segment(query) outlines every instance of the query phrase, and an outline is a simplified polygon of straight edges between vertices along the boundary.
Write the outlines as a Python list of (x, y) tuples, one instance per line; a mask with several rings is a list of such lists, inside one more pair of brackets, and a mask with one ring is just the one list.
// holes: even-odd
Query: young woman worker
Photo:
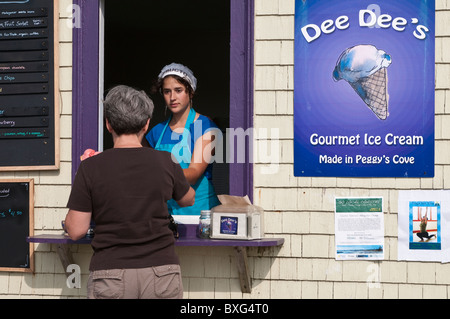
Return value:
[(214, 145), (218, 140), (220, 129), (208, 118), (194, 111), (192, 100), (197, 87), (197, 80), (190, 69), (180, 64), (173, 63), (164, 67), (158, 77), (157, 88), (164, 98), (167, 108), (171, 113), (169, 119), (157, 125), (146, 135), (146, 139), (154, 149), (172, 153), (172, 159), (178, 161), (183, 169), (186, 178), (196, 192), (195, 205), (188, 207), (181, 207), (173, 200), (168, 201), (169, 212), (173, 215), (200, 215), (201, 210), (208, 210), (220, 204), (211, 181), (212, 175), (212, 167), (211, 160), (214, 154)]

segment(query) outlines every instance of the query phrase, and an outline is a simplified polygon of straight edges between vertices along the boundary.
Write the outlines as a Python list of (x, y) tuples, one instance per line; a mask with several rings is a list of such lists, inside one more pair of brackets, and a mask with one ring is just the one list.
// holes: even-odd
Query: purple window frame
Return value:
[[(99, 94), (99, 1), (89, 0), (73, 0), (73, 4), (79, 6), (81, 15), (81, 28), (73, 28), (73, 66), (72, 129), (72, 180), (75, 175), (80, 162), (80, 155), (88, 148), (98, 149), (99, 116), (98, 112)], [(253, 127), (253, 77), (254, 71), (253, 67), (254, 37), (254, 0), (230, 0), (231, 11), (230, 36), (230, 127), (247, 129)], [(230, 195), (241, 196), (248, 195), (252, 200), (253, 194), (253, 165), (248, 161), (244, 163), (230, 163)], [(247, 148), (246, 159), (250, 158), (251, 150)]]

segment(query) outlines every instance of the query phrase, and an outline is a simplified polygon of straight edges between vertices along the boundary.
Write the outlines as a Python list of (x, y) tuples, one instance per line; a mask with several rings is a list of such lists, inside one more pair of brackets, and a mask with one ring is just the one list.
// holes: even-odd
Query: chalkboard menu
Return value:
[(31, 178), (27, 180), (0, 180), (0, 271), (7, 271), (30, 272), (34, 272), (33, 251), (33, 244), (26, 241), (27, 237), (33, 235), (34, 223), (34, 182)]
[(1, 147), (0, 158), (0, 171), (31, 170), (50, 170), (59, 168), (59, 100), (57, 93), (58, 70), (56, 49), (57, 37), (55, 23), (58, 16), (55, 6), (58, 1), (50, 0), (26, 0), (24, 1), (0, 1), (0, 143)]

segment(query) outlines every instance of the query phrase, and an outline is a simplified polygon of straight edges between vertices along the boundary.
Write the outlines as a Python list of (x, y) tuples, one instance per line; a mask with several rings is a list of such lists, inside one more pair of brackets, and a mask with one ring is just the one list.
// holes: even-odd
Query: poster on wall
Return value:
[(294, 100), (294, 176), (365, 177), (434, 177), (434, 172), (435, 9), (435, 2), (424, 0), (351, 0), (345, 1), (323, 0), (296, 0), (295, 33)]
[(404, 191), (399, 191), (398, 206), (398, 259), (412, 261), (435, 261), (446, 262), (450, 261), (449, 250), (448, 251), (450, 236), (449, 228), (450, 200), (450, 191), (446, 190), (427, 191), (417, 190), (406, 190)]
[(383, 201), (383, 197), (369, 197), (367, 198), (335, 198), (335, 232), (336, 260), (384, 260), (384, 228)]

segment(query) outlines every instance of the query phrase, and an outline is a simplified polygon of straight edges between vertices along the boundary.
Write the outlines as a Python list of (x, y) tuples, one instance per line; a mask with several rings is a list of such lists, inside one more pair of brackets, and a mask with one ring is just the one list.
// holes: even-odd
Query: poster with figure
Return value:
[(441, 224), (440, 215), (441, 205), (439, 201), (409, 201), (409, 249), (420, 249), (441, 250)]
[(351, 0), (345, 1), (323, 0), (296, 0), (294, 74), (294, 176), (359, 177), (434, 177), (434, 143), (435, 5), (434, 1), (420, 0), (415, 1), (403, 0)]
[(421, 190), (410, 190), (406, 191), (399, 191), (398, 204), (398, 260), (435, 261), (448, 262), (450, 257), (448, 248), (450, 237), (450, 223), (449, 219), (450, 209), (450, 191), (444, 190), (423, 191)]

